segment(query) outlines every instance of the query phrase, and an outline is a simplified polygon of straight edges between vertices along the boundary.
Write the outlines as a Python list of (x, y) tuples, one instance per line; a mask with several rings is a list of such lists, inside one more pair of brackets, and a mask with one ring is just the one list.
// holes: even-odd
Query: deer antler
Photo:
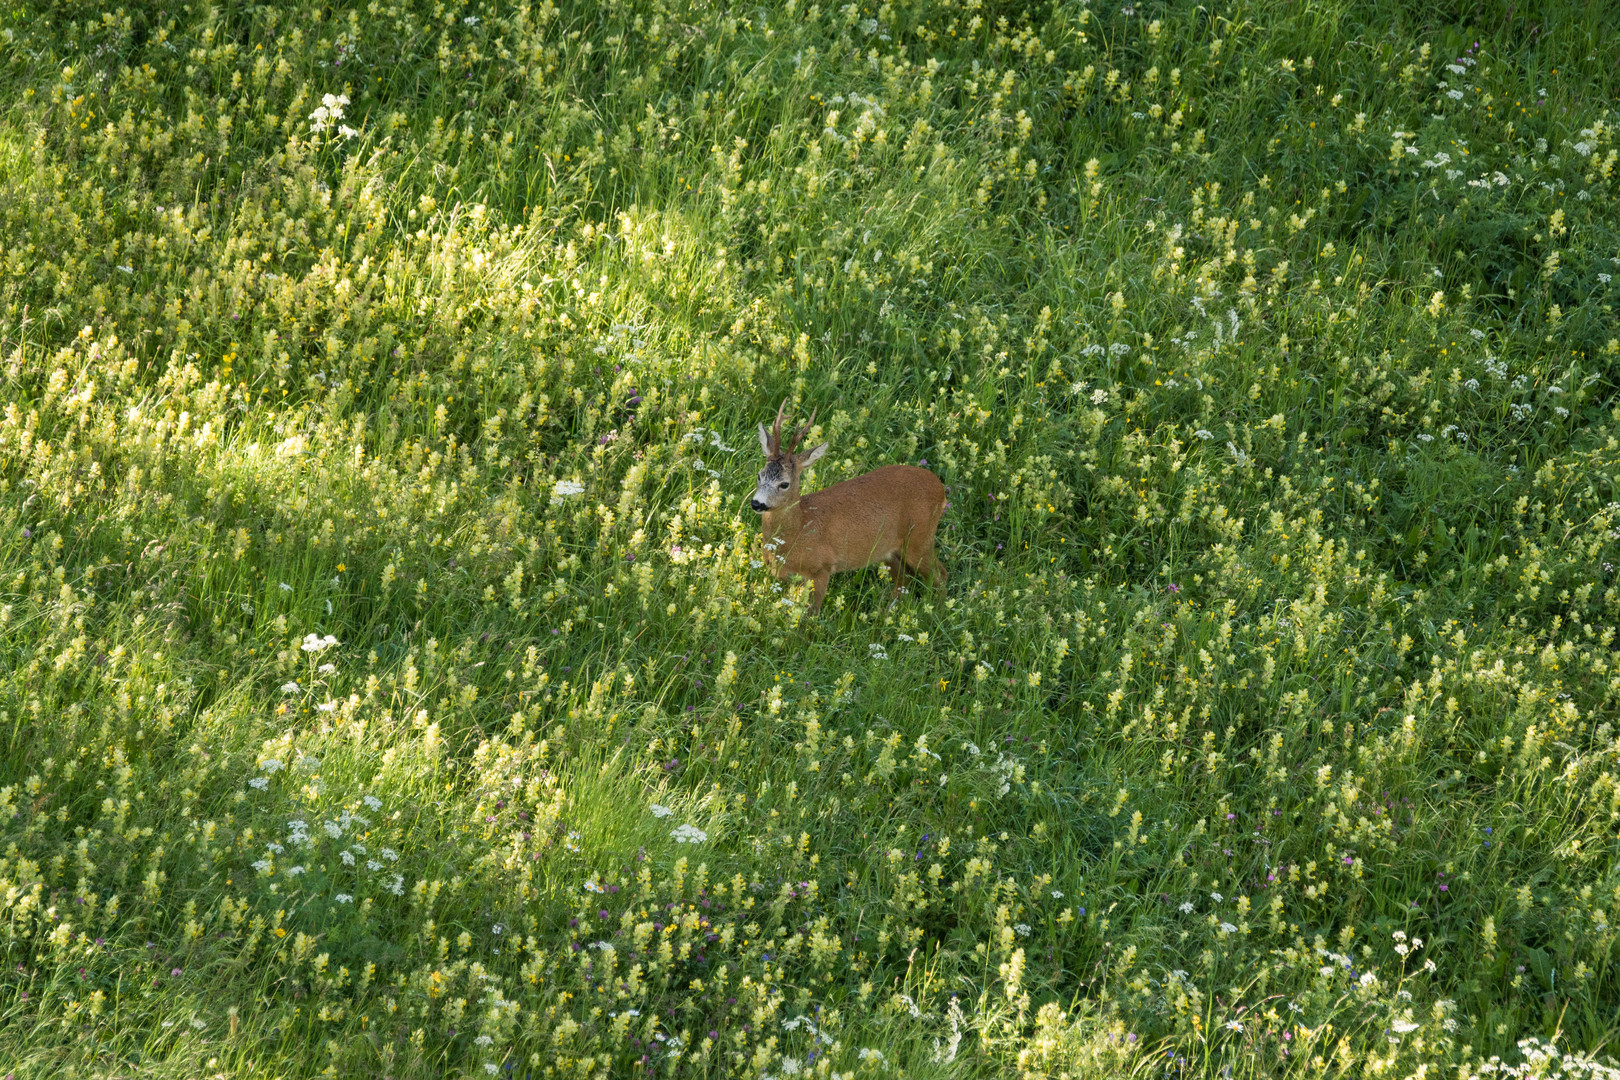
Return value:
[(770, 435), (770, 453), (772, 457), (778, 456), (780, 452), (781, 429), (787, 400), (785, 398), (779, 409), (775, 422)]
[(795, 431), (788, 446), (787, 453), (791, 454), (795, 451), (800, 442), (807, 433), (813, 427), (818, 410), (813, 410), (809, 421)]

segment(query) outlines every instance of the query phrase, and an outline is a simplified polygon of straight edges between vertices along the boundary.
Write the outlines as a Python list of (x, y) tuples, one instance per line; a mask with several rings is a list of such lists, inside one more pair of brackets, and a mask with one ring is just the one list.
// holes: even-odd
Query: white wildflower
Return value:
[(329, 129), (345, 115), (345, 108), (349, 102), (347, 95), (324, 94), (321, 104), (310, 115), (312, 132), (319, 133)]
[(708, 841), (708, 834), (695, 826), (688, 824), (683, 824), (672, 831), (671, 836), (678, 843), (702, 843)]

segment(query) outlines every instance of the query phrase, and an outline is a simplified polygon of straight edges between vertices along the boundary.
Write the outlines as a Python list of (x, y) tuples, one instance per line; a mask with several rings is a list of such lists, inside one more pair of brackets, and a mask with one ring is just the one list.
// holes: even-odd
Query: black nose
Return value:
[(757, 499), (751, 499), (751, 508), (757, 512), (764, 512), (767, 508), (766, 504)]

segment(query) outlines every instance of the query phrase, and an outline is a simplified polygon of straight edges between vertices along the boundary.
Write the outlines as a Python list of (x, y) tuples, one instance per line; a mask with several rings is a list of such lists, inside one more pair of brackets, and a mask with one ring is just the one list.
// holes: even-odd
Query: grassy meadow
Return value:
[[(1620, 579), (1620, 11), (1599, 2), (1153, 2), (548, 0), (101, 4), (23, 0), (0, 19), (0, 1077), (757, 1077), (1613, 1077), (1620, 1012)], [(889, 463), (926, 464), (950, 487), (939, 543), (950, 588), (890, 600), (884, 570), (837, 576), (820, 615), (760, 565), (757, 432), (782, 400), (832, 448), (808, 479), (813, 489)]]

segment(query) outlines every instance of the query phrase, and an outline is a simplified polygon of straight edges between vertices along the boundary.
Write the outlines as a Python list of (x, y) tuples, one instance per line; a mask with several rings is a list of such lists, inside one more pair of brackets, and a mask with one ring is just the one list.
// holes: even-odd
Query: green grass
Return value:
[[(1483, 1075), (1501, 1060), (1545, 1073), (1547, 1048), (1606, 1061), (1620, 1010), (1620, 750), (1615, 638), (1620, 551), (1618, 18), (1603, 5), (906, 3), (901, 6), (379, 3), (362, 7), (14, 5), (0, 49), (0, 1076), (1101, 1076)], [(836, 577), (820, 616), (759, 566), (755, 429), (785, 396), (831, 445), (811, 487), (894, 462), (925, 463), (951, 487), (939, 544), (951, 587), (890, 603), (879, 570)]]

